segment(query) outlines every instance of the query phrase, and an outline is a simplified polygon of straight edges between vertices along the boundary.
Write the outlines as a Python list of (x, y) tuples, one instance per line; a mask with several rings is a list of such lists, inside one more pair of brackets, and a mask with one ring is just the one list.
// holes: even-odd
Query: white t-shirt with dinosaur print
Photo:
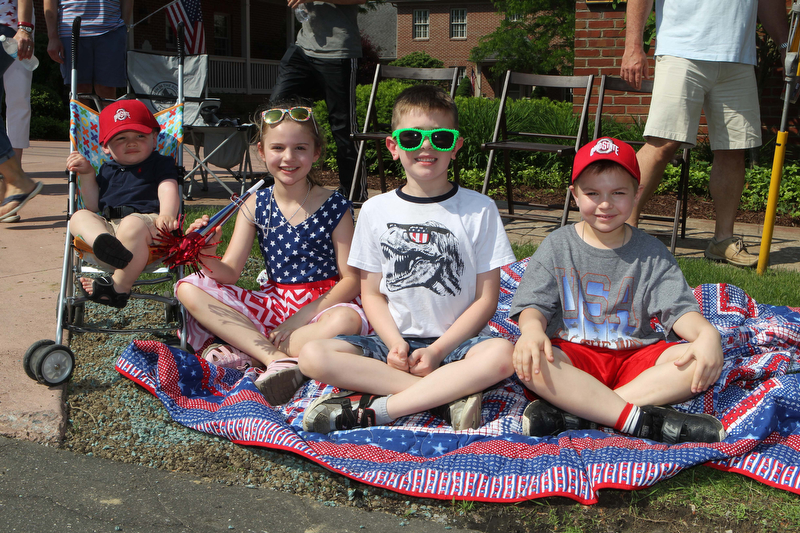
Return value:
[(370, 272), (381, 272), (380, 292), (386, 296), (391, 314), (403, 337), (439, 338), (475, 300), (477, 275), (516, 261), (494, 200), (476, 192), (454, 185), (450, 192), (435, 198), (410, 197), (398, 189), (369, 199), (360, 210), (348, 261), (349, 265)]

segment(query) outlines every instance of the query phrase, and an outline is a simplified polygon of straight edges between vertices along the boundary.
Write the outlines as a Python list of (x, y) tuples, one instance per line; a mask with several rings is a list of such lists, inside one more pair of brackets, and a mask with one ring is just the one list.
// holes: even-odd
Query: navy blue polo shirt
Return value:
[(97, 182), (99, 189), (99, 206), (100, 212), (106, 207), (118, 208), (124, 206), (132, 207), (141, 213), (159, 213), (158, 187), (162, 181), (170, 179), (177, 180), (178, 175), (174, 159), (154, 151), (147, 159), (137, 165), (123, 167), (113, 160), (102, 165), (99, 170), (97, 177)]

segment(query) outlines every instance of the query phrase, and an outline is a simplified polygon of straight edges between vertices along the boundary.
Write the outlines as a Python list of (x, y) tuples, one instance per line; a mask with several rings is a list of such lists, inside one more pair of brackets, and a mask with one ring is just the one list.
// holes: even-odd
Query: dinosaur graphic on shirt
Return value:
[(414, 287), (424, 287), (439, 295), (458, 295), (461, 291), (460, 279), (465, 267), (458, 245), (458, 241), (451, 231), (438, 222), (430, 221), (423, 224), (387, 224), (388, 229), (379, 239), (384, 256), (389, 260), (388, 274), (384, 277), (387, 289), (393, 292)]

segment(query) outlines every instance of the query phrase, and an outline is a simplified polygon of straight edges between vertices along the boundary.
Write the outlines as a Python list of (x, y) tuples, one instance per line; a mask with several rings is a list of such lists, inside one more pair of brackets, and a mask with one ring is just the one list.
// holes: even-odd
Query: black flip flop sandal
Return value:
[(117, 269), (122, 269), (126, 267), (133, 258), (133, 254), (115, 237), (107, 233), (98, 236), (95, 240), (92, 246), (94, 255), (101, 261)]
[(92, 285), (92, 295), (85, 294), (90, 301), (120, 309), (125, 307), (130, 297), (130, 293), (120, 293), (115, 290), (113, 286), (113, 279), (109, 276), (105, 276), (94, 279)]

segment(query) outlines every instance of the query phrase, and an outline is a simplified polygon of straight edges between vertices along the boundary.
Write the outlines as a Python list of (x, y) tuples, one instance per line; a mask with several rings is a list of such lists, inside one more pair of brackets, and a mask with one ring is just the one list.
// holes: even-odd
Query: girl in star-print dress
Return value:
[[(297, 357), (301, 347), (309, 340), (333, 337), (340, 334), (366, 334), (370, 328), (358, 302), (360, 283), (358, 272), (347, 264), (354, 223), (350, 204), (342, 195), (322, 187), (309, 173), (322, 152), (324, 139), (320, 134), (312, 110), (296, 100), (276, 105), (258, 114), (257, 122), (260, 126), (259, 155), (275, 179), (275, 185), (250, 196), (239, 211), (229, 245), (221, 259), (205, 259), (201, 275), (196, 274), (180, 280), (176, 287), (176, 295), (188, 311), (187, 340), (208, 362), (231, 367), (263, 366), (267, 369), (257, 377), (256, 384), (271, 404), (286, 403), (305, 379), (297, 367)], [(261, 290), (246, 290), (236, 286), (256, 236), (266, 267), (259, 278)], [(206, 225), (208, 216), (193, 222), (189, 230)], [(216, 246), (203, 251), (214, 256)], [(222, 339), (227, 344), (215, 344), (215, 339)]]

